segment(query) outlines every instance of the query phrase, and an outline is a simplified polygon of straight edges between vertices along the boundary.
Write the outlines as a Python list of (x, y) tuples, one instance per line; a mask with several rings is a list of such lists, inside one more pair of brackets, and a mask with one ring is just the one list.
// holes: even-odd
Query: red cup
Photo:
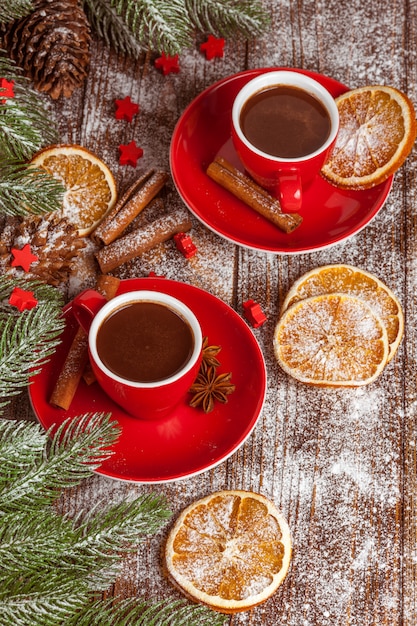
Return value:
[[(198, 374), (202, 356), (202, 332), (198, 321), (193, 312), (182, 301), (161, 292), (143, 290), (124, 293), (108, 301), (95, 290), (85, 290), (74, 299), (72, 305), (74, 316), (88, 334), (89, 356), (93, 371), (99, 384), (107, 395), (131, 415), (140, 419), (149, 420), (161, 419), (169, 414), (179, 402), (184, 401), (188, 391)], [(120, 308), (136, 302), (149, 302), (161, 304), (169, 308), (186, 321), (191, 329), (194, 340), (191, 356), (182, 369), (167, 379), (149, 382), (139, 382), (122, 377), (110, 370), (102, 361), (97, 350), (97, 334), (103, 322)]]
[[(339, 127), (339, 113), (333, 96), (317, 81), (301, 73), (293, 71), (280, 70), (263, 73), (245, 84), (235, 98), (232, 109), (232, 137), (235, 148), (242, 163), (250, 176), (273, 195), (279, 199), (283, 212), (302, 212), (303, 203), (302, 198), (303, 190), (307, 188), (319, 173), (327, 158), (335, 142)], [(246, 137), (241, 127), (241, 113), (244, 106), (250, 98), (259, 92), (281, 85), (291, 86), (302, 90), (315, 97), (325, 108), (330, 118), (330, 130), (327, 138), (318, 149), (311, 153), (300, 157), (292, 158), (286, 158), (269, 154), (254, 146)], [(271, 134), (275, 129), (271, 128)]]

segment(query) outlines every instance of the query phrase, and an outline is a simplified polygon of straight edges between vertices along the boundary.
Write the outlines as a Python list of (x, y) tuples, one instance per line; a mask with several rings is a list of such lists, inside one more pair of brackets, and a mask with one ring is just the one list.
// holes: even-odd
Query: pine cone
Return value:
[[(24, 217), (1, 217), (0, 222), (0, 273), (14, 274), (31, 279), (37, 279), (49, 284), (56, 286), (63, 284), (68, 278), (74, 262), (80, 250), (85, 247), (85, 242), (78, 234), (78, 229), (68, 222), (67, 218), (61, 218), (55, 212), (44, 216)], [(30, 244), (31, 253), (39, 258), (32, 265), (27, 273), (18, 267), (12, 267), (13, 256), (11, 252), (12, 248), (22, 249), (26, 244)]]
[(70, 97), (75, 89), (82, 85), (87, 75), (90, 58), (90, 45), (91, 39), (89, 23), (85, 14), (77, 0), (35, 0), (33, 12), (22, 19), (3, 25), (0, 35), (2, 47), (6, 49), (18, 66), (22, 68), (26, 76), (32, 80), (35, 88), (42, 92), (47, 92), (54, 100), (61, 96)]

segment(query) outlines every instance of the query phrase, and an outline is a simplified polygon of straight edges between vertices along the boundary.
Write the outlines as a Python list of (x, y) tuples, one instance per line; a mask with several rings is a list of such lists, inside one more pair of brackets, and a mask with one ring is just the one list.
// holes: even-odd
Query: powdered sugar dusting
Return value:
[[(351, 626), (414, 625), (417, 606), (415, 587), (416, 556), (415, 541), (415, 421), (417, 412), (415, 328), (417, 324), (415, 296), (417, 280), (415, 207), (417, 196), (414, 155), (395, 176), (393, 189), (383, 209), (363, 231), (333, 248), (287, 258), (239, 248), (213, 234), (192, 217), (191, 236), (199, 252), (188, 261), (176, 250), (173, 240), (167, 241), (117, 269), (119, 277), (146, 276), (150, 271), (207, 289), (242, 313), (242, 304), (251, 297), (260, 303), (269, 320), (261, 328), (253, 330), (266, 360), (268, 381), (266, 401), (255, 430), (243, 446), (227, 462), (195, 478), (164, 486), (128, 485), (96, 476), (68, 498), (67, 508), (74, 512), (101, 499), (127, 499), (150, 491), (165, 494), (175, 516), (192, 501), (218, 489), (241, 488), (261, 491), (282, 508), (291, 528), (294, 550), (291, 569), (285, 583), (265, 605), (230, 618), (232, 626), (276, 626)], [(194, 47), (181, 58), (179, 75), (163, 77), (150, 65), (132, 65), (95, 45), (92, 69), (83, 94), (75, 94), (71, 101), (56, 103), (63, 141), (78, 142), (93, 150), (110, 165), (122, 193), (139, 174), (154, 166), (169, 171), (169, 144), (175, 124), (184, 109), (198, 93), (216, 81), (243, 69), (266, 66), (302, 67), (324, 73), (353, 88), (368, 84), (389, 84), (405, 90), (417, 102), (415, 35), (416, 7), (411, 3), (374, 3), (307, 0), (301, 4), (269, 0), (265, 3), (274, 27), (254, 42), (227, 41), (224, 58), (207, 63)], [(295, 279), (316, 266), (340, 262), (355, 265), (374, 273), (392, 289), (406, 311), (406, 333), (397, 353), (378, 380), (366, 387), (354, 389), (312, 389), (290, 378), (277, 364), (273, 350), (273, 334), (282, 301)], [(148, 598), (180, 597), (161, 573), (159, 557), (166, 530), (139, 544), (136, 557), (127, 561), (117, 588), (127, 595), (144, 595)], [(128, 95), (142, 107), (131, 125), (114, 120), (114, 99)], [(145, 150), (136, 170), (118, 165), (118, 146), (133, 139)], [(72, 292), (89, 283), (91, 274), (80, 268), (71, 279)], [(182, 203), (168, 183), (167, 211)]]
[(328, 294), (302, 300), (286, 310), (280, 321), (274, 341), (277, 356), (285, 370), (300, 380), (326, 384), (361, 384), (374, 378), (385, 364), (388, 354), (388, 342), (386, 330), (381, 321), (373, 312), (369, 305), (355, 297), (338, 294)]
[(207, 504), (197, 504), (196, 508), (186, 515), (180, 528), (175, 528), (173, 537), (168, 540), (169, 553), (168, 566), (173, 577), (193, 592), (192, 587), (213, 596), (219, 596), (225, 600), (237, 602), (248, 600), (248, 604), (257, 602), (256, 597), (274, 584), (275, 576), (284, 576), (287, 560), (284, 556), (285, 551), (289, 550), (290, 546), (283, 543), (284, 532), (286, 543), (288, 537), (264, 504), (249, 498), (241, 497), (236, 494), (216, 496)]

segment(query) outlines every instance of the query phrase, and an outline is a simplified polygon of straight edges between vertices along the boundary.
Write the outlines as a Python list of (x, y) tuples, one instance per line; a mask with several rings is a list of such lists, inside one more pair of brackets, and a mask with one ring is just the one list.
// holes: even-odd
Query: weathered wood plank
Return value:
[[(217, 489), (240, 488), (256, 490), (272, 498), (285, 513), (292, 529), (294, 548), (292, 568), (280, 591), (264, 605), (249, 613), (230, 617), (230, 625), (272, 626), (283, 623), (289, 626), (414, 626), (417, 608), (416, 587), (416, 353), (417, 227), (415, 213), (417, 185), (414, 153), (396, 176), (389, 200), (372, 223), (350, 240), (324, 250), (302, 255), (278, 256), (237, 247), (225, 241), (194, 219), (193, 238), (200, 253), (189, 261), (179, 258), (169, 243), (119, 271), (122, 277), (147, 275), (150, 270), (205, 288), (242, 313), (242, 303), (251, 298), (259, 302), (269, 318), (265, 325), (254, 331), (266, 359), (269, 386), (265, 406), (254, 432), (238, 452), (216, 468), (193, 478), (165, 485), (126, 485), (97, 476), (63, 498), (62, 509), (74, 512), (102, 498), (126, 499), (149, 491), (165, 494), (175, 516), (188, 503)], [(255, 42), (227, 41), (225, 58), (207, 62), (198, 50), (198, 43), (181, 58), (181, 73), (164, 77), (154, 69), (151, 57), (137, 64), (117, 56), (98, 43), (94, 44), (92, 65), (86, 85), (69, 100), (50, 105), (59, 123), (63, 142), (77, 142), (98, 153), (112, 168), (122, 192), (140, 172), (152, 167), (169, 168), (169, 144), (176, 122), (187, 105), (205, 88), (224, 77), (245, 69), (266, 66), (294, 66), (324, 73), (351, 87), (381, 82), (403, 89), (417, 103), (416, 69), (417, 3), (344, 1), (306, 2), (267, 0), (273, 27)], [(283, 298), (294, 280), (307, 270), (322, 264), (348, 262), (375, 273), (393, 289), (406, 309), (406, 335), (398, 353), (379, 380), (367, 389), (333, 391), (308, 388), (289, 379), (275, 363), (272, 346), (273, 332)], [(135, 595), (156, 598), (179, 595), (163, 578), (158, 558), (167, 529), (145, 541), (128, 561), (112, 592), (125, 596)], [(133, 139), (145, 150), (137, 169), (118, 165), (118, 146)], [(132, 124), (114, 120), (114, 100), (128, 95), (142, 107)], [(7, 415), (26, 418), (30, 411), (25, 398), (12, 402)], [(170, 183), (170, 201), (180, 203)]]

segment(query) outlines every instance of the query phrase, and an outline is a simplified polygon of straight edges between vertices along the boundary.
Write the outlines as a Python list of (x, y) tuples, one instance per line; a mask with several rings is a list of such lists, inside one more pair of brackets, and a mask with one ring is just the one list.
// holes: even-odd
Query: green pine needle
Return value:
[(138, 60), (143, 48), (134, 36), (129, 27), (121, 16), (119, 16), (106, 0), (84, 0), (83, 4), (85, 12), (92, 27), (95, 31), (105, 42), (107, 46), (112, 47), (120, 54), (130, 56)]
[(164, 0), (84, 0), (84, 7), (89, 20), (98, 35), (105, 40), (106, 44), (113, 47), (117, 52), (138, 58), (145, 49), (157, 49), (173, 55), (189, 44), (191, 36), (190, 26), (184, 18), (184, 0), (172, 0), (168, 3)]
[(269, 22), (269, 18), (263, 9), (261, 4), (255, 0), (172, 0), (168, 2), (164, 0), (84, 0), (84, 9), (93, 28), (106, 43), (120, 53), (137, 58), (143, 50), (154, 50), (171, 55), (178, 54), (192, 44), (194, 31), (228, 36), (236, 32), (248, 38), (260, 33)]
[[(75, 534), (71, 521), (64, 517), (59, 515), (52, 509), (38, 510), (35, 517), (33, 511), (19, 510), (2, 516), (0, 526), (0, 560), (1, 564), (0, 575), (0, 590), (10, 585), (10, 580), (23, 579), (36, 575), (42, 570), (54, 568), (65, 569), (68, 565), (73, 566), (62, 552), (65, 547), (74, 543)], [(75, 566), (75, 576), (82, 567), (77, 562)], [(12, 421), (11, 426), (16, 426)], [(32, 550), (35, 545), (37, 550)]]
[(133, 626), (224, 626), (227, 618), (199, 605), (171, 599), (160, 602), (145, 601), (134, 598), (119, 601), (113, 598), (94, 600), (94, 592), (108, 588), (120, 571), (124, 557), (143, 537), (160, 529), (170, 515), (163, 497), (150, 494), (142, 496), (131, 502), (112, 504), (107, 502), (73, 518), (59, 515), (52, 503), (59, 492), (67, 486), (73, 486), (91, 474), (91, 469), (108, 456), (109, 450), (119, 433), (109, 415), (95, 414), (71, 418), (53, 433), (46, 433), (35, 423), (0, 419), (0, 597), (0, 626)]
[[(109, 415), (97, 414), (92, 415), (88, 414), (66, 422), (58, 429), (50, 446), (40, 454), (32, 456), (32, 450), (23, 450), (24, 455), (27, 451), (26, 468), (14, 468), (11, 477), (10, 472), (0, 474), (0, 511), (4, 514), (22, 509), (36, 511), (41, 506), (48, 506), (58, 497), (63, 487), (68, 488), (78, 484), (82, 480), (91, 475), (91, 471), (100, 466), (112, 453), (110, 448), (120, 434), (117, 424), (111, 420)], [(7, 443), (8, 431), (2, 433), (4, 419), (0, 423), (0, 455), (4, 454), (7, 462), (8, 457), (3, 448)], [(25, 431), (19, 430), (16, 436), (20, 438)], [(13, 444), (16, 448), (18, 441), (13, 437)], [(6, 444), (2, 442), (6, 437)]]
[(199, 31), (213, 34), (219, 36), (227, 37), (236, 32), (249, 39), (262, 33), (269, 23), (269, 17), (262, 7), (261, 3), (254, 0), (185, 0), (186, 9), (192, 22)]
[[(56, 289), (40, 282), (1, 276), (0, 281), (0, 410), (14, 396), (27, 386), (30, 377), (37, 373), (41, 366), (54, 351), (60, 340), (60, 335), (64, 327), (64, 321), (61, 316), (62, 310), (62, 299)], [(21, 312), (15, 307), (7, 303), (14, 286), (29, 291), (33, 291), (35, 297), (38, 301), (37, 307)]]
[(66, 624), (66, 626), (197, 626), (225, 626), (228, 618), (224, 615), (212, 611), (202, 606), (189, 604), (181, 600), (168, 600), (151, 603), (142, 602), (135, 599), (124, 600), (111, 604), (112, 598), (105, 602), (97, 602), (87, 607)]
[(57, 590), (72, 584), (72, 594), (76, 589), (85, 596), (90, 594), (91, 590), (106, 590), (120, 573), (121, 563), (120, 555), (116, 552), (98, 553), (91, 547), (87, 550), (83, 547), (79, 538), (79, 533), (70, 519), (62, 517), (52, 510), (45, 509), (35, 512), (19, 511), (2, 517), (0, 524), (0, 555), (2, 562), (0, 573), (0, 602), (3, 589), (7, 590), (7, 597), (22, 595), (24, 586), (30, 584), (40, 592), (44, 589), (47, 593), (51, 582)]
[(3, 100), (0, 104), (0, 142), (2, 154), (10, 160), (17, 160), (24, 161), (30, 159), (41, 148), (57, 141), (58, 137), (57, 127), (46, 108), (39, 94), (29, 86), (29, 80), (22, 76), (22, 71), (3, 52), (0, 56), (0, 77), (14, 82), (14, 90), (15, 96)]
[(75, 614), (85, 606), (89, 595), (87, 590), (76, 584), (71, 580), (61, 585), (57, 584), (56, 576), (52, 572), (50, 578), (43, 581), (45, 585), (40, 589), (36, 578), (23, 581), (16, 579), (14, 584), (0, 591), (0, 626), (60, 626), (66, 623), (67, 617)]
[(5, 99), (1, 98), (2, 88), (0, 90), (0, 212), (10, 215), (27, 215), (31, 212), (37, 214), (59, 209), (62, 205), (64, 187), (45, 171), (30, 167), (25, 163), (44, 146), (57, 142), (58, 138), (58, 131), (38, 93), (29, 87), (29, 80), (23, 77), (19, 68), (0, 50), (0, 77), (13, 82), (15, 96)]
[(44, 170), (18, 162), (8, 161), (6, 157), (2, 157), (0, 152), (0, 213), (12, 216), (16, 215), (25, 216), (32, 214), (40, 214), (61, 209), (65, 188), (62, 184)]
[(27, 15), (33, 11), (33, 4), (32, 0), (9, 0), (6, 2), (2, 2), (0, 8), (0, 23), (2, 22), (6, 23), (13, 20), (21, 18)]
[[(108, 548), (115, 550), (123, 550), (123, 546), (127, 545), (134, 539), (135, 534), (147, 532), (156, 532), (163, 521), (170, 517), (169, 511), (160, 511), (161, 499), (150, 495), (145, 495), (140, 497), (133, 503), (124, 501), (103, 512), (100, 519), (100, 528), (97, 528), (96, 517), (90, 514), (83, 520), (82, 525), (83, 533), (89, 537), (89, 542), (91, 537), (96, 537), (106, 544)], [(103, 522), (106, 526), (106, 533), (103, 532)], [(118, 544), (111, 544), (115, 539)]]
[[(92, 589), (106, 591), (121, 571), (122, 564), (121, 555), (134, 551), (143, 537), (160, 529), (161, 525), (170, 517), (164, 498), (151, 495), (137, 499), (122, 507), (118, 505), (105, 505), (102, 509), (94, 508), (94, 525), (62, 517), (52, 510), (37, 510), (35, 515), (25, 509), (7, 514), (0, 520), (0, 554), (2, 565), (0, 572), (0, 600), (4, 588), (13, 589), (14, 595), (24, 594), (23, 586), (32, 585), (39, 590), (43, 589), (48, 590), (51, 578), (56, 589), (67, 586), (69, 581), (73, 580), (73, 587), (83, 593), (89, 594)], [(149, 512), (149, 501), (152, 501), (152, 510)]]

